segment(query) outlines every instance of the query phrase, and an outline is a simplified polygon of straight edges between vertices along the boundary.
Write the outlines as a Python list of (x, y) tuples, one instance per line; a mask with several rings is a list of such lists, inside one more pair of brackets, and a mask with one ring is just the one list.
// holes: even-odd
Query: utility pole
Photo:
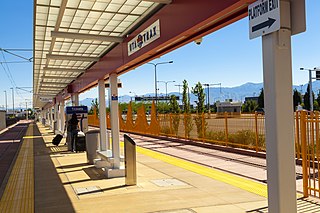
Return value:
[(7, 112), (7, 94), (6, 90), (4, 91), (5, 95), (5, 104), (6, 114)]
[(28, 120), (28, 109), (27, 100), (26, 103), (26, 120)]
[(9, 88), (12, 89), (12, 94), (13, 108), (13, 114), (15, 118), (14, 104), (14, 88)]

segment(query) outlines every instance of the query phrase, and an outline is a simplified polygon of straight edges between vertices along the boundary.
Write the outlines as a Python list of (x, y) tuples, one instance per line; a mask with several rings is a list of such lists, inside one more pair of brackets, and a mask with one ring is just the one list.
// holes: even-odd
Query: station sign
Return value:
[(152, 24), (128, 42), (128, 56), (132, 55), (133, 54), (149, 44), (153, 42), (157, 39), (160, 38), (160, 20), (157, 20)]
[(277, 31), (280, 29), (280, 0), (259, 0), (249, 5), (248, 9), (249, 25), (249, 35), (250, 39), (252, 39)]
[(66, 109), (66, 114), (70, 114), (77, 113), (77, 114), (82, 113), (88, 113), (88, 107), (86, 106), (67, 106)]

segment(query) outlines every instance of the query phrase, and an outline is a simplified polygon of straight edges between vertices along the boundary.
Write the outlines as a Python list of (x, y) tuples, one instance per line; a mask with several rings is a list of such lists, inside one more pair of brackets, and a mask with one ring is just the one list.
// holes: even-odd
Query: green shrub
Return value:
[(223, 131), (214, 131), (210, 130), (212, 131), (206, 132), (206, 139), (220, 141), (225, 141), (225, 132)]

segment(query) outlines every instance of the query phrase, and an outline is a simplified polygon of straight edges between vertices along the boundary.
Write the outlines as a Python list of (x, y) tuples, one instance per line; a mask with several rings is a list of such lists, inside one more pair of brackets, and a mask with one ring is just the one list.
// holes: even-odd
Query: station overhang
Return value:
[(84, 0), (35, 0), (34, 29), (34, 70), (33, 74), (34, 100), (34, 107), (44, 107), (47, 103), (41, 102), (38, 94), (42, 94), (46, 86), (55, 83), (62, 89), (56, 91), (55, 101), (59, 101), (69, 98), (70, 94), (82, 92), (96, 85), (99, 79), (107, 79), (110, 73), (123, 74), (145, 63), (204, 36), (247, 16), (247, 6), (255, 0), (229, 0), (225, 1), (215, 0), (127, 0), (114, 0), (106, 1), (92, 0), (88, 1)]

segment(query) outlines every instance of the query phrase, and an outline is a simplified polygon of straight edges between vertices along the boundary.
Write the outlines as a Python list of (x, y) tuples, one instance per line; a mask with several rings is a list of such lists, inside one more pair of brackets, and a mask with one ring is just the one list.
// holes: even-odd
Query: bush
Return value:
[[(237, 144), (245, 145), (251, 147), (251, 148), (256, 147), (256, 133), (250, 130), (240, 130), (242, 131), (238, 131), (235, 133), (229, 134), (228, 139), (229, 142)], [(263, 135), (259, 135), (258, 138), (258, 147), (261, 149), (265, 149), (265, 139)], [(237, 146), (233, 144), (232, 147), (236, 147)]]
[(225, 141), (225, 132), (223, 131), (208, 131), (210, 132), (206, 132), (206, 139), (220, 141)]

